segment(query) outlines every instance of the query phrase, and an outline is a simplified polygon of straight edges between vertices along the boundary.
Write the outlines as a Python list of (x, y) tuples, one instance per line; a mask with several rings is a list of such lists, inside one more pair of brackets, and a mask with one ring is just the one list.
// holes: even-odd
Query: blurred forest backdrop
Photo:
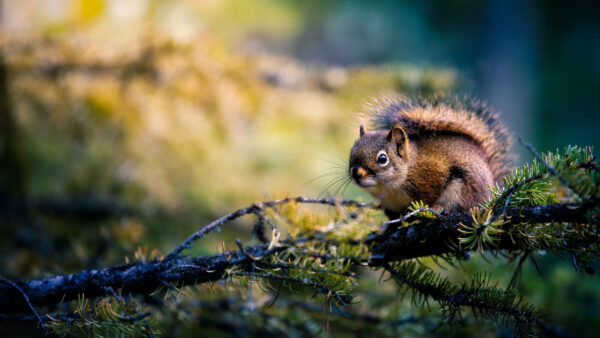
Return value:
[[(362, 104), (385, 93), (429, 94), (440, 90), (471, 94), (485, 99), (497, 109), (512, 132), (532, 142), (542, 152), (571, 144), (600, 147), (598, 94), (600, 90), (600, 25), (598, 8), (590, 4), (561, 1), (357, 1), (206, 0), (202, 1), (130, 0), (3, 0), (0, 20), (0, 276), (13, 279), (27, 279), (117, 264), (130, 260), (160, 256), (210, 220), (255, 201), (291, 196), (326, 196), (337, 193), (347, 198), (369, 198), (352, 186), (336, 192), (335, 180), (345, 174), (346, 156), (357, 135)], [(582, 275), (553, 256), (539, 256), (543, 277), (527, 266), (520, 286), (530, 301), (546, 312), (548, 321), (579, 336), (592, 336), (600, 330), (600, 288), (597, 278)], [(206, 323), (184, 321), (176, 308), (165, 309), (156, 326), (166, 336), (183, 335)], [(215, 253), (222, 240), (249, 239), (251, 222), (240, 221), (234, 228), (203, 240), (194, 253)], [(497, 261), (493, 274), (508, 282), (514, 268)], [(35, 327), (2, 325), (0, 333), (20, 328), (34, 335)], [(529, 153), (514, 145), (520, 163), (531, 160)], [(466, 270), (488, 264), (477, 257), (464, 265)], [(319, 335), (321, 309), (317, 309), (311, 329)]]

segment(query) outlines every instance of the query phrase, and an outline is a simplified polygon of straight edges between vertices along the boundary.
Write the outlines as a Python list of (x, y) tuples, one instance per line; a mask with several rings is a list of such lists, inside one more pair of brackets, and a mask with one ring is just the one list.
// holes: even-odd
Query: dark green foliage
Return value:
[(73, 314), (69, 316), (59, 315), (49, 315), (46, 322), (50, 332), (63, 336), (70, 336), (83, 334), (96, 337), (119, 336), (152, 336), (160, 332), (152, 329), (150, 324), (151, 318), (151, 312), (142, 312), (141, 305), (134, 299), (126, 299), (118, 295), (111, 297), (107, 297), (94, 302), (91, 302), (82, 295), (78, 300), (76, 308)]
[(464, 317), (462, 308), (470, 308), (471, 314), (478, 318), (496, 321), (510, 319), (515, 322), (515, 333), (520, 336), (535, 336), (539, 331), (544, 329), (543, 324), (538, 318), (539, 314), (532, 305), (524, 303), (515, 292), (499, 287), (498, 283), (491, 282), (489, 276), (485, 274), (477, 274), (461, 285), (454, 284), (433, 271), (418, 265), (414, 262), (398, 262), (392, 265), (385, 264), (385, 268), (399, 284), (412, 292), (412, 303), (421, 306), (428, 303), (428, 299), (432, 299), (438, 302), (445, 322), (451, 325), (457, 325), (461, 322), (455, 319)]
[(535, 158), (531, 163), (515, 169), (504, 179), (504, 187), (501, 188), (497, 186), (491, 189), (492, 199), (483, 204), (484, 208), (494, 207), (495, 211), (508, 207), (515, 207), (531, 205), (540, 205), (554, 203), (558, 201), (565, 202), (577, 202), (588, 201), (592, 203), (600, 198), (599, 184), (600, 174), (591, 148), (582, 148), (570, 146), (561, 151), (545, 154), (544, 159), (548, 165), (556, 169), (569, 183), (567, 187), (558, 185), (557, 178), (550, 175), (548, 167)]

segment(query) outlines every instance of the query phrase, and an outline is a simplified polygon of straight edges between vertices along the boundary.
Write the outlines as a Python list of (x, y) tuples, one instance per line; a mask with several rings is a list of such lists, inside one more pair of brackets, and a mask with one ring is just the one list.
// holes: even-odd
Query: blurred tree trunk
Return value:
[[(20, 142), (18, 130), (12, 108), (8, 90), (8, 70), (5, 60), (6, 42), (1, 40), (0, 45), (0, 168), (1, 172), (0, 177), (0, 196), (4, 195), (3, 198), (18, 197), (25, 197), (27, 190), (25, 158)], [(0, 28), (3, 32), (4, 22), (3, 17), (5, 14), (3, 8), (3, 1), (0, 0)]]
[[(536, 2), (529, 0), (524, 1), (512, 0), (493, 0), (488, 7), (488, 27), (484, 34), (484, 40), (488, 42), (483, 46), (485, 51), (484, 55), (489, 61), (482, 84), (482, 91), (484, 95), (496, 109), (502, 113), (502, 118), (511, 128), (511, 133), (532, 140), (534, 127), (533, 119), (536, 108), (536, 97), (537, 93), (536, 82), (538, 64), (537, 45), (539, 28), (537, 15), (540, 11)], [(524, 147), (513, 147), (512, 151), (518, 154), (519, 158), (518, 165), (522, 164), (530, 155)]]
[[(4, 5), (3, 0), (0, 0), (0, 212), (4, 209), (8, 210), (13, 206), (25, 202), (27, 197), (27, 176), (25, 158), (9, 91), (9, 70), (6, 61), (7, 42), (5, 38), (6, 30), (5, 31)], [(12, 251), (13, 246), (22, 247), (34, 247), (33, 243), (40, 242), (37, 236), (44, 233), (33, 230), (29, 214), (23, 208), (23, 212), (15, 213), (0, 214), (0, 234), (4, 241), (1, 245), (4, 257), (13, 257), (14, 251)], [(5, 275), (9, 274), (5, 258), (0, 263), (0, 274)], [(8, 256), (5, 252), (11, 252)]]

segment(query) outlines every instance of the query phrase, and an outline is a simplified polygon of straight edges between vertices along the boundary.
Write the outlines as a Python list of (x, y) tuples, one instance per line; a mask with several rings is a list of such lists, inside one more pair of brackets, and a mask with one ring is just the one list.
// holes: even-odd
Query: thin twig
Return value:
[(265, 215), (264, 210), (260, 209), (255, 212), (255, 213), (259, 219), (263, 224), (265, 223), (269, 225), (271, 229), (277, 230), (277, 228), (273, 222)]
[(260, 259), (260, 257), (255, 257), (253, 256), (245, 250), (240, 240), (241, 239), (237, 239), (235, 240), (236, 244), (240, 250), (240, 252), (253, 261)]
[(293, 264), (277, 263), (273, 263), (262, 261), (258, 261), (259, 265), (267, 267), (275, 268), (290, 269), (295, 269), (308, 271), (313, 272), (332, 274), (349, 277), (355, 276), (354, 272), (348, 271), (342, 273), (334, 271), (330, 271), (326, 269), (315, 268), (311, 267), (306, 267)]
[(11, 286), (15, 289), (21, 294), (31, 311), (35, 316), (39, 322), (40, 325), (42, 329), (45, 329), (45, 327), (42, 319), (37, 312), (31, 303), (28, 296), (27, 295), (17, 284), (11, 281), (4, 278), (0, 278), (0, 281), (5, 283)]
[(205, 235), (226, 223), (248, 214), (256, 214), (258, 210), (262, 210), (266, 208), (271, 208), (275, 206), (290, 203), (322, 204), (331, 206), (342, 205), (355, 206), (360, 208), (372, 206), (372, 203), (363, 203), (352, 200), (340, 200), (320, 198), (315, 198), (296, 197), (292, 198), (286, 198), (278, 200), (268, 201), (255, 203), (247, 207), (239, 209), (216, 220), (210, 223), (194, 233), (181, 243), (170, 253), (163, 260), (171, 260), (184, 250), (192, 246), (195, 241), (201, 238)]
[(582, 195), (575, 189), (571, 186), (570, 182), (566, 179), (553, 167), (549, 165), (537, 151), (531, 144), (523, 140), (521, 136), (519, 136), (518, 141), (525, 147), (547, 168), (550, 172), (554, 175), (567, 187), (574, 193), (580, 196)]
[(249, 286), (249, 302), (248, 306), (250, 311), (252, 311), (254, 310), (254, 306), (252, 300), (252, 295), (253, 283), (255, 272), (254, 273), (255, 268), (255, 264), (253, 261), (252, 266), (252, 268), (250, 277)]
[[(495, 208), (500, 201), (505, 198), (510, 199), (510, 195), (512, 195), (515, 191), (519, 189), (524, 185), (533, 181), (539, 179), (543, 177), (548, 174), (540, 174), (528, 178), (515, 184), (509, 189), (505, 190), (501, 195), (496, 198), (494, 204), (492, 208)], [(505, 214), (506, 208), (503, 211), (503, 215)]]
[(417, 214), (421, 212), (429, 211), (433, 213), (436, 217), (440, 217), (442, 215), (441, 214), (432, 208), (422, 207), (408, 213), (396, 219), (390, 220), (387, 221), (383, 223), (382, 228), (382, 232), (386, 232), (390, 224), (393, 224), (403, 222), (407, 220)]
[(278, 285), (276, 293), (273, 297), (272, 301), (267, 305), (266, 304), (266, 308), (269, 308), (273, 306), (277, 301), (279, 297), (281, 289), (282, 289), (283, 285), (283, 281), (279, 281), (279, 285)]
[(268, 242), (264, 234), (264, 224), (268, 224), (270, 227), (274, 236), (278, 235), (279, 231), (275, 225), (265, 214), (264, 209), (257, 208), (254, 213), (257, 216), (258, 220), (253, 230), (253, 234), (260, 242), (264, 243)]
[(510, 200), (511, 197), (515, 190), (512, 190), (512, 188), (510, 194), (508, 194), (502, 213), (502, 217), (504, 217), (506, 215), (506, 211), (508, 207)]
[(117, 301), (121, 301), (121, 296), (116, 292), (115, 292), (113, 288), (108, 286), (104, 287), (105, 286), (99, 286), (101, 287), (110, 295), (114, 297)]
[(530, 255), (532, 251), (525, 251), (520, 258), (516, 268), (509, 283), (507, 287), (508, 290), (513, 289), (516, 285), (521, 273), (522, 273), (522, 269), (525, 262)]

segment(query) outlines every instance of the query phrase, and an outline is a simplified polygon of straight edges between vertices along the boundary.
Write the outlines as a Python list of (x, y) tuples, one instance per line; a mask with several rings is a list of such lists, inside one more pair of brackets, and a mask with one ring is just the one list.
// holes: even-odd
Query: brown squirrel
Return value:
[(491, 195), (488, 187), (498, 182), (507, 173), (510, 160), (508, 150), (510, 142), (506, 129), (498, 122), (496, 114), (484, 104), (476, 100), (466, 98), (461, 100), (455, 97), (436, 95), (429, 99), (420, 98), (412, 99), (402, 96), (383, 99), (371, 105), (371, 118), (375, 131), (367, 131), (364, 126), (360, 125), (360, 137), (351, 149), (349, 164), (349, 175), (354, 182), (380, 202), (388, 217), (395, 218), (405, 211), (412, 201), (421, 201), (430, 206), (441, 207), (449, 211), (463, 211), (475, 206)]

